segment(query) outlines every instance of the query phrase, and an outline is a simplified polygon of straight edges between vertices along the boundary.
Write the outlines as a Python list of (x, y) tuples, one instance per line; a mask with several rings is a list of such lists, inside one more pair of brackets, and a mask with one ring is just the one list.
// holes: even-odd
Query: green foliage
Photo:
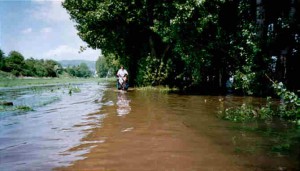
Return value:
[(91, 77), (92, 74), (87, 65), (88, 64), (82, 63), (81, 63), (78, 68), (78, 75), (76, 76), (81, 77), (87, 78), (85, 77)]
[(140, 91), (147, 92), (152, 93), (150, 92), (156, 91), (160, 93), (168, 93), (177, 91), (179, 90), (175, 88), (171, 88), (166, 86), (167, 87), (163, 86), (144, 86), (146, 87), (141, 87), (135, 88)]
[(288, 91), (285, 87), (282, 82), (277, 83), (273, 81), (273, 88), (274, 88), (277, 95), (281, 98), (281, 102), (280, 104), (276, 104), (276, 107), (271, 107), (275, 105), (273, 105), (270, 97), (267, 98), (267, 102), (265, 106), (255, 108), (253, 105), (249, 105), (243, 104), (242, 106), (238, 107), (233, 107), (225, 109), (225, 111), (219, 111), (219, 116), (224, 119), (229, 120), (236, 122), (239, 122), (252, 121), (256, 119), (267, 120), (265, 119), (270, 119), (274, 116), (278, 116), (285, 119), (294, 121), (297, 125), (300, 119), (300, 98), (293, 92)]
[(4, 68), (5, 64), (5, 56), (4, 52), (0, 49), (0, 70), (2, 70)]
[(81, 64), (77, 66), (68, 67), (64, 70), (70, 75), (76, 77), (81, 77), (85, 78), (90, 77), (92, 76), (92, 72), (89, 69), (86, 63), (81, 63)]
[(71, 96), (73, 93), (77, 93), (81, 92), (80, 88), (77, 86), (72, 86), (70, 85), (68, 86), (69, 90), (68, 94)]
[[(198, 53), (199, 49), (204, 48), (211, 38), (206, 36), (211, 28), (210, 25), (215, 22), (218, 10), (210, 10), (213, 6), (217, 6), (224, 1), (215, 0), (211, 2), (203, 1), (190, 1), (184, 2), (180, 1), (166, 2), (143, 1), (139, 2), (119, 1), (102, 2), (98, 1), (84, 1), (66, 0), (63, 4), (70, 14), (72, 19), (76, 21), (80, 37), (89, 44), (92, 48), (101, 48), (105, 56), (110, 53), (113, 53), (120, 58), (120, 63), (127, 65), (131, 76), (139, 85), (144, 85), (175, 84), (174, 78), (178, 78), (177, 82), (181, 84), (180, 78), (188, 81), (185, 83), (199, 84), (202, 78), (200, 74), (201, 65), (204, 62), (197, 60), (203, 58), (203, 50)], [(184, 63), (183, 67), (177, 64)], [(169, 67), (173, 68), (171, 73)], [(201, 37), (205, 37), (203, 41)], [(148, 63), (143, 61), (151, 61)]]
[(16, 77), (12, 74), (8, 72), (5, 72), (0, 70), (0, 80), (11, 79)]
[(25, 63), (24, 58), (22, 54), (16, 51), (12, 51), (12, 53), (11, 51), (6, 59), (5, 57), (5, 64), (4, 71), (10, 72), (17, 76), (24, 75), (24, 73), (22, 72), (25, 65)]
[[(287, 49), (295, 49), (294, 53), (298, 52), (295, 41), (299, 34), (293, 17), (279, 16), (283, 14), (293, 14), (292, 4), (290, 10), (282, 9), (280, 14), (274, 14), (274, 18), (278, 18), (276, 29), (270, 30), (268, 24), (274, 21), (259, 22), (265, 18), (259, 14), (263, 11), (269, 13), (264, 15), (268, 20), (274, 10), (273, 5), (259, 4), (262, 10), (255, 5), (253, 1), (226, 1), (222, 0), (200, 1), (193, 0), (183, 1), (179, 0), (165, 1), (140, 1), (114, 0), (110, 1), (66, 0), (62, 3), (76, 24), (79, 35), (91, 48), (101, 48), (105, 58), (98, 62), (98, 71), (101, 77), (105, 76), (112, 67), (108, 66), (112, 61), (110, 57), (126, 66), (130, 74), (131, 81), (138, 85), (165, 85), (174, 86), (184, 89), (204, 87), (209, 87), (213, 90), (224, 88), (229, 77), (234, 77), (234, 87), (237, 92), (242, 92), (246, 95), (264, 94), (269, 85), (262, 83), (264, 73), (269, 73), (269, 67), (272, 63), (270, 54)], [(282, 38), (284, 45), (280, 44)], [(272, 36), (266, 35), (272, 32)], [(294, 66), (293, 70), (298, 70)], [(291, 40), (293, 36), (295, 40)]]
[(106, 77), (110, 77), (115, 76), (115, 75), (117, 72), (120, 65), (120, 63), (118, 59), (117, 59), (115, 55), (110, 53), (104, 56), (98, 58), (96, 62), (96, 69), (99, 77), (101, 78)]
[(107, 63), (105, 58), (103, 57), (99, 57), (96, 62), (96, 69), (99, 76), (100, 77), (102, 78), (107, 76), (108, 74), (109, 76), (110, 71), (109, 73), (109, 68), (107, 67)]
[[(111, 81), (111, 80), (98, 78), (80, 78), (68, 77), (50, 78), (19, 78), (8, 76), (10, 77), (2, 78), (0, 77), (0, 87), (9, 87), (24, 86), (39, 85), (43, 85), (62, 84), (76, 83), (93, 82), (102, 82)], [(0, 76), (1, 76), (1, 72), (0, 71)], [(113, 79), (114, 82), (116, 80), (114, 79)]]
[(33, 58), (30, 58), (25, 60), (22, 54), (16, 51), (11, 51), (7, 57), (6, 58), (0, 49), (0, 70), (2, 70), (10, 73), (16, 76), (23, 76), (44, 77), (56, 77), (62, 72), (62, 68), (60, 64), (57, 62), (53, 60), (46, 60), (40, 59), (42, 60), (37, 60)]
[(278, 112), (279, 110), (279, 115), (282, 117), (294, 120), (300, 120), (300, 98), (293, 92), (287, 90), (282, 82), (276, 83), (277, 82), (273, 82), (273, 88), (274, 88), (277, 95), (281, 98), (282, 102), (279, 107)]
[(219, 111), (219, 117), (224, 118), (222, 119), (229, 120), (235, 122), (247, 122), (257, 120), (263, 120), (272, 119), (270, 118), (274, 115), (274, 111), (271, 108), (271, 98), (267, 98), (267, 102), (266, 105), (259, 108), (260, 107), (254, 107), (253, 105), (243, 104), (241, 106), (237, 107), (232, 107), (228, 108), (223, 111)]
[(17, 106), (6, 106), (0, 105), (0, 112), (3, 111), (33, 111), (33, 109), (31, 107), (23, 105)]
[(33, 111), (33, 109), (31, 107), (27, 106), (17, 106), (16, 105), (15, 110), (28, 111)]
[(241, 1), (238, 5), (238, 15), (240, 18), (237, 24), (237, 32), (233, 33), (230, 37), (230, 44), (231, 48), (229, 50), (229, 54), (232, 59), (233, 63), (230, 64), (234, 66), (235, 70), (233, 71), (234, 83), (233, 85), (235, 89), (241, 91), (246, 95), (253, 95), (256, 89), (259, 85), (258, 78), (260, 75), (259, 73), (265, 71), (263, 69), (255, 70), (256, 65), (255, 59), (261, 50), (259, 38), (257, 35), (258, 29), (253, 21), (246, 20), (249, 16), (249, 11), (250, 7), (247, 1)]
[(243, 91), (244, 94), (248, 95), (252, 95), (253, 93), (253, 87), (255, 83), (254, 84), (256, 74), (254, 73), (256, 72), (251, 71), (250, 66), (243, 66), (241, 70), (237, 70), (234, 75), (234, 83), (233, 85), (236, 90), (240, 90)]
[(139, 65), (139, 69), (137, 77), (137, 81), (139, 86), (149, 86), (164, 85), (166, 82), (169, 75), (169, 72), (171, 72), (171, 62), (169, 59), (165, 64), (162, 60), (155, 58), (151, 58), (149, 55), (148, 57), (142, 60), (140, 60)]

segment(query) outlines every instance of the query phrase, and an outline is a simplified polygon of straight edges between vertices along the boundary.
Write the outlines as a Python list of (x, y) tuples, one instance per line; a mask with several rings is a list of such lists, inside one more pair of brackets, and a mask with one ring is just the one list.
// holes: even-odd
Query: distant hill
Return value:
[(90, 70), (94, 73), (96, 70), (96, 61), (82, 60), (60, 60), (62, 61), (58, 61), (62, 66), (63, 67), (65, 68), (69, 66), (77, 66), (81, 64), (82, 63), (86, 63)]

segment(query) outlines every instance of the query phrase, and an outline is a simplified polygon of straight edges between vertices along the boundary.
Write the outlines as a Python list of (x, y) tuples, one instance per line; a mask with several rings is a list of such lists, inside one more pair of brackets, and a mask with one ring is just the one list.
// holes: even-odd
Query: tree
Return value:
[(44, 65), (47, 72), (47, 76), (53, 77), (57, 77), (58, 76), (58, 72), (62, 69), (61, 63), (60, 65), (57, 61), (51, 60), (46, 60), (45, 62), (44, 60)]
[(4, 67), (5, 63), (4, 64), (5, 60), (5, 56), (4, 52), (0, 49), (0, 69), (1, 71)]
[(79, 36), (91, 47), (102, 49), (105, 58), (111, 53), (117, 61), (129, 68), (131, 79), (136, 85), (165, 85), (174, 86), (184, 89), (195, 89), (200, 90), (209, 89), (213, 91), (224, 90), (228, 77), (235, 76), (235, 88), (246, 94), (263, 94), (270, 86), (264, 77), (265, 73), (271, 73), (270, 68), (272, 64), (272, 56), (278, 59), (275, 71), (271, 75), (287, 83), (287, 86), (296, 89), (300, 87), (300, 83), (291, 75), (299, 70), (299, 37), (299, 17), (298, 12), (299, 6), (295, 0), (280, 1), (272, 3), (268, 0), (239, 0), (235, 1), (229, 0), (212, 0), (208, 1), (190, 0), (186, 1), (178, 0), (161, 1), (155, 0), (136, 1), (122, 0), (100, 1), (78, 0), (65, 0), (63, 4), (76, 24)]
[(84, 77), (85, 78), (93, 76), (92, 75), (92, 73), (89, 69), (86, 63), (81, 63), (78, 67), (78, 75), (76, 76), (80, 77)]
[(69, 75), (76, 77), (83, 77), (85, 78), (90, 77), (92, 76), (92, 72), (89, 69), (86, 63), (80, 63), (80, 65), (76, 66), (71, 66), (73, 67), (68, 66), (65, 70)]
[(116, 73), (120, 65), (119, 61), (116, 59), (115, 58), (114, 54), (108, 54), (108, 55), (104, 57), (104, 56), (99, 57), (96, 62), (96, 69), (99, 77), (110, 77), (115, 76)]
[(23, 69), (25, 65), (24, 58), (22, 54), (16, 51), (11, 51), (8, 56), (9, 57), (5, 58), (5, 71), (10, 72), (15, 75), (18, 76), (23, 75)]
[[(62, 4), (68, 11), (72, 19), (77, 23), (76, 27), (79, 32), (79, 36), (93, 48), (100, 48), (105, 56), (113, 52), (118, 60), (129, 69), (132, 80), (136, 79), (142, 83), (148, 82), (154, 85), (161, 84), (166, 84), (175, 77), (179, 78), (182, 72), (187, 72), (178, 82), (185, 79), (195, 68), (198, 69), (200, 65), (198, 54), (197, 52), (203, 43), (207, 42), (207, 39), (202, 40), (201, 35), (205, 35), (209, 28), (206, 26), (213, 22), (217, 9), (210, 13), (206, 9), (217, 5), (222, 1), (214, 0), (210, 2), (191, 1), (183, 2), (179, 0), (167, 1), (130, 1), (126, 0), (98, 1), (92, 1), (84, 0), (80, 1), (72, 0), (66, 0)], [(192, 81), (196, 78), (196, 82), (200, 82), (198, 78), (200, 73), (196, 71), (192, 77), (187, 78)], [(191, 43), (196, 43), (195, 47), (190, 46)], [(199, 54), (201, 55), (205, 54), (205, 51)], [(181, 63), (185, 64), (183, 68)]]

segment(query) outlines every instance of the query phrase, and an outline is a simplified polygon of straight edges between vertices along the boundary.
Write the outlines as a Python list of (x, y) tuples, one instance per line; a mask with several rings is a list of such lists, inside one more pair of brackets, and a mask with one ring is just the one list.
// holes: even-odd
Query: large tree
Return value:
[(4, 70), (12, 73), (17, 76), (23, 75), (23, 69), (25, 65), (25, 63), (24, 58), (22, 54), (16, 51), (11, 51), (8, 55), (7, 59), (6, 57), (5, 60), (5, 68)]
[(216, 15), (218, 11), (217, 7), (222, 0), (204, 1), (196, 1), (198, 0), (186, 1), (177, 0), (167, 1), (150, 0), (142, 1), (116, 0), (108, 1), (95, 1), (83, 0), (79, 1), (73, 0), (65, 0), (63, 5), (68, 11), (71, 17), (77, 24), (78, 34), (90, 47), (102, 49), (104, 56), (110, 53), (116, 54), (122, 64), (129, 67), (130, 74), (133, 81), (137, 77), (140, 83), (147, 82), (154, 84), (164, 84), (172, 82), (177, 79), (180, 81), (186, 80), (199, 82), (201, 79), (199, 71), (200, 71), (201, 58), (205, 56), (206, 51), (201, 49), (208, 44), (210, 37), (209, 30), (215, 23)]
[[(77, 23), (76, 27), (79, 35), (90, 47), (102, 49), (105, 57), (113, 53), (118, 61), (129, 69), (131, 80), (140, 85), (156, 85), (161, 84), (175, 86), (182, 88), (212, 88), (213, 92), (217, 88), (224, 88), (229, 77), (235, 77), (235, 88), (246, 94), (252, 94), (264, 90), (268, 86), (264, 75), (270, 73), (270, 67), (273, 63), (271, 57), (276, 56), (278, 60), (273, 78), (282, 79), (290, 85), (297, 85), (291, 73), (298, 71), (299, 59), (295, 56), (299, 56), (299, 16), (297, 12), (299, 8), (298, 1), (291, 0), (272, 3), (268, 0), (209, 0), (188, 0), (184, 1), (180, 0), (147, 0), (141, 1), (133, 0), (112, 0), (108, 1), (76, 0), (65, 0), (63, 4), (73, 20)], [(300, 86), (293, 86), (294, 90)]]

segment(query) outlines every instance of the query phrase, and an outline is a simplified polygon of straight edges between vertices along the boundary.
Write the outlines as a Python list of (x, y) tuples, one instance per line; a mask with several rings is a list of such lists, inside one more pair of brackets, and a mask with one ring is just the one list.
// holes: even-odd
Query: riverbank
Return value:
[[(265, 147), (271, 146), (272, 142), (252, 132), (233, 130), (235, 124), (220, 120), (215, 116), (218, 108), (222, 106), (226, 100), (233, 102), (243, 102), (244, 98), (236, 97), (199, 96), (168, 94), (157, 91), (153, 92), (136, 90), (129, 92), (115, 92), (113, 88), (106, 90), (102, 102), (104, 105), (98, 115), (105, 115), (101, 127), (95, 128), (80, 141), (85, 142), (95, 142), (90, 144), (82, 144), (69, 150), (72, 152), (85, 148), (90, 148), (89, 153), (82, 155), (84, 159), (73, 162), (69, 167), (61, 167), (54, 169), (60, 171), (75, 170), (120, 170), (124, 171), (129, 170), (180, 170), (228, 170), (232, 171), (237, 170), (249, 171), (256, 170), (295, 170), (299, 169), (296, 157), (290, 156), (279, 156), (275, 154), (268, 153)], [(220, 102), (220, 98), (225, 100)]]
[(113, 78), (82, 78), (68, 77), (64, 77), (60, 78), (54, 77), (41, 78), (37, 77), (16, 77), (8, 78), (10, 77), (6, 77), (4, 78), (0, 78), (0, 87), (14, 87), (40, 85), (54, 85), (61, 84), (78, 83), (97, 82), (110, 82), (116, 80)]

